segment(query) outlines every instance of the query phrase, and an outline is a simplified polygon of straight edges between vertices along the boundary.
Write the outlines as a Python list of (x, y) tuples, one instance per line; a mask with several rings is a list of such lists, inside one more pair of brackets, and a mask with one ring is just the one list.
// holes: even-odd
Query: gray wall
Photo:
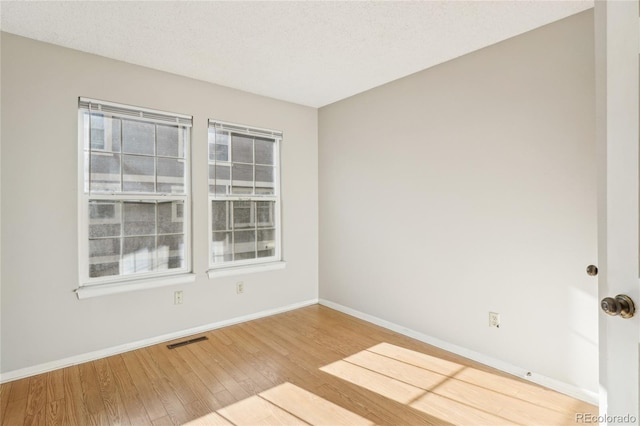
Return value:
[[(2, 33), (1, 69), (2, 147), (1, 204), (2, 208), (1, 371), (6, 372), (254, 313), (316, 299), (318, 294), (318, 205), (317, 110), (271, 99)], [(72, 291), (78, 286), (78, 185), (77, 160), (78, 138), (77, 105), (80, 96), (193, 115), (194, 121), (192, 136), (194, 271), (197, 275), (196, 283), (180, 287), (168, 287), (101, 297), (79, 301)], [(207, 207), (207, 118), (281, 130), (285, 133), (282, 146), (283, 241), (287, 269), (249, 275), (210, 280), (206, 277), (208, 245)], [(173, 291), (184, 289), (184, 305), (173, 305)], [(239, 297), (235, 292), (235, 281), (245, 282), (245, 293)]]
[[(598, 392), (597, 281), (585, 274), (585, 266), (596, 261), (596, 201), (593, 12), (588, 11), (320, 109), (319, 116), (320, 206), (320, 297), (533, 372), (594, 392)], [(501, 329), (488, 328), (488, 311), (500, 312), (502, 319)]]

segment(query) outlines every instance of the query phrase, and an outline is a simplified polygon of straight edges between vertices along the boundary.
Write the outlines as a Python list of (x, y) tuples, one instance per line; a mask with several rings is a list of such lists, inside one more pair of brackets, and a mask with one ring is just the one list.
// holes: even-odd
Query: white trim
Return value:
[(220, 328), (257, 319), (282, 313), (317, 304), (318, 298), (292, 304), (277, 308), (261, 311), (251, 314), (187, 329), (125, 344), (49, 362), (4, 373), (0, 375), (0, 383), (4, 383), (52, 371), (70, 366), (92, 361), (157, 344), (189, 336), (214, 330)]
[(107, 284), (82, 286), (75, 290), (78, 299), (84, 299), (101, 296), (154, 288), (192, 283), (196, 281), (196, 274), (190, 273), (185, 274), (160, 277), (156, 276), (148, 279), (141, 279), (129, 281), (120, 281), (116, 283)]
[(209, 279), (217, 278), (225, 276), (230, 276), (248, 274), (283, 269), (287, 266), (285, 261), (276, 261), (271, 263), (254, 264), (241, 266), (216, 269), (211, 269), (207, 272)]
[(556, 391), (592, 404), (597, 405), (599, 400), (598, 393), (584, 389), (544, 376), (535, 373), (483, 354), (439, 339), (407, 328), (380, 318), (364, 313), (330, 301), (325, 299), (319, 299), (319, 304), (355, 317), (404, 335), (450, 352), (481, 363), (488, 366)]

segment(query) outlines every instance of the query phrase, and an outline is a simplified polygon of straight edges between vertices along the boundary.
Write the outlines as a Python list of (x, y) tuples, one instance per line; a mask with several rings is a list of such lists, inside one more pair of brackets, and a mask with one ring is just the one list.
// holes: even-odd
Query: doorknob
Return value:
[(627, 319), (633, 317), (635, 312), (635, 308), (634, 304), (632, 300), (629, 296), (625, 295), (618, 295), (614, 298), (608, 297), (604, 298), (601, 302), (601, 307), (603, 311), (609, 315), (614, 316), (620, 315), (623, 318)]

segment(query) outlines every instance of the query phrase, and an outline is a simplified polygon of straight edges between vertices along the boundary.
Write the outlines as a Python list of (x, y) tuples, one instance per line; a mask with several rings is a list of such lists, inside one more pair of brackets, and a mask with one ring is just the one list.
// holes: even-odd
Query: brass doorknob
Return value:
[(618, 295), (614, 298), (608, 297), (604, 298), (601, 302), (601, 307), (603, 311), (609, 315), (614, 316), (620, 315), (623, 318), (627, 319), (633, 317), (635, 312), (635, 308), (634, 304), (632, 300), (629, 296), (625, 295)]

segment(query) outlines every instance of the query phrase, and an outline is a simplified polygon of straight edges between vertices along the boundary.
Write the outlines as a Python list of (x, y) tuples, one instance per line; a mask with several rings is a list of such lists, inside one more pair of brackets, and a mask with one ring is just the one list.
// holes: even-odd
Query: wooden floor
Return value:
[(511, 424), (542, 425), (575, 424), (577, 413), (597, 413), (596, 407), (499, 372), (322, 306), (309, 307), (205, 333), (208, 340), (169, 350), (165, 343), (5, 384), (0, 387), (2, 425), (183, 425), (260, 425), (264, 424), (383, 425), (481, 425)]

